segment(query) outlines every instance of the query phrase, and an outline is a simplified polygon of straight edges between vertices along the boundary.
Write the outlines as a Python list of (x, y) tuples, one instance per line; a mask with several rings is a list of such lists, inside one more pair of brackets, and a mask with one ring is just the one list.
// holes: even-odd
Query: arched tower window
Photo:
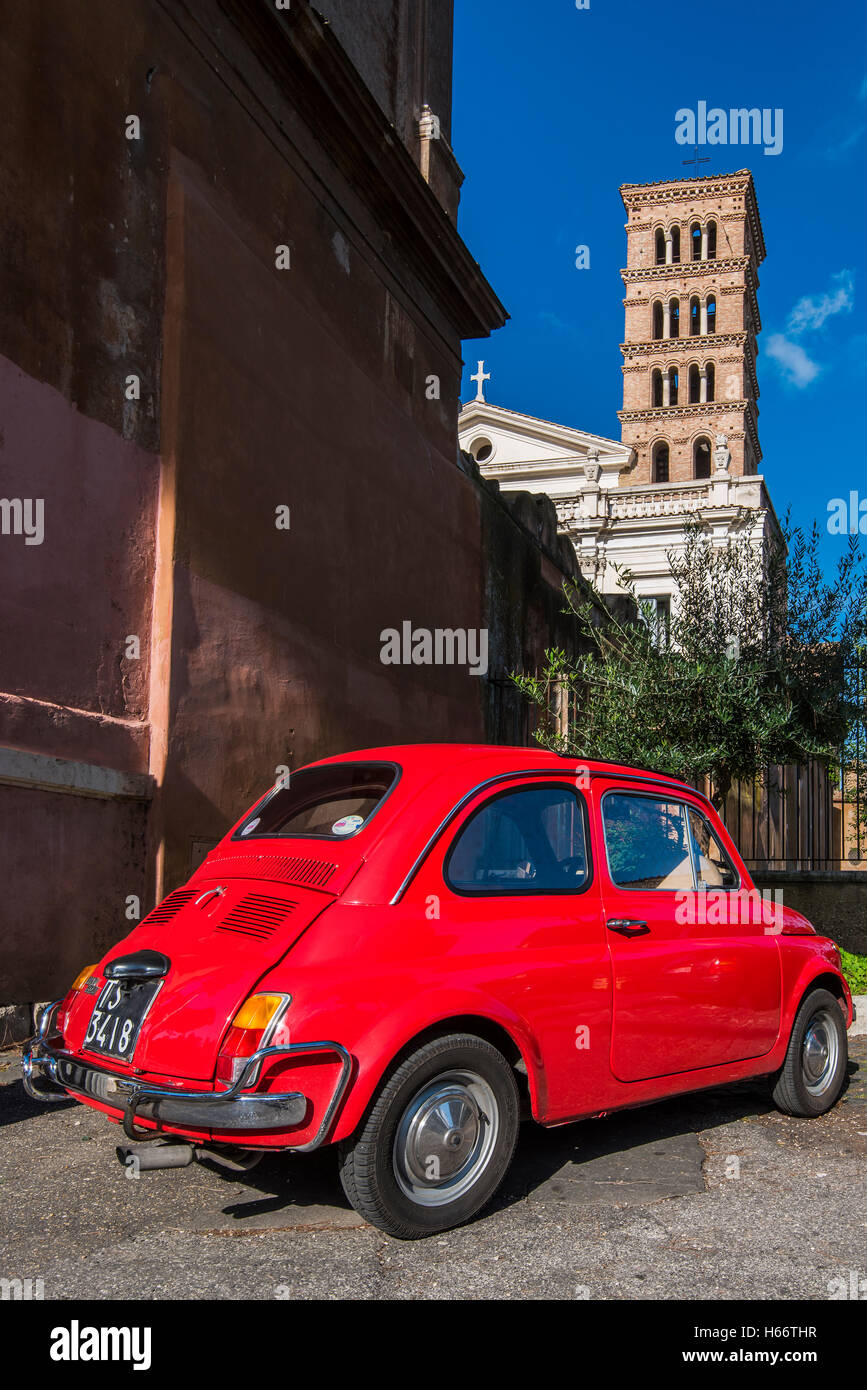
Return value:
[(691, 249), (691, 257), (692, 261), (701, 261), (702, 236), (701, 227), (698, 222), (693, 222), (690, 227)]
[(662, 228), (658, 228), (655, 234), (655, 262), (658, 266), (666, 264), (666, 244), (664, 232)]
[(669, 479), (669, 446), (667, 442), (661, 441), (654, 446), (653, 451), (652, 481), (658, 483), (667, 483)]
[(679, 338), (679, 299), (676, 297), (672, 297), (669, 302), (669, 337), (674, 338)]
[(657, 368), (652, 371), (651, 378), (651, 403), (652, 407), (661, 407), (663, 402), (663, 391), (662, 374), (661, 369)]
[(712, 403), (715, 399), (715, 364), (712, 362), (708, 362), (705, 367), (707, 387), (706, 392), (706, 400)]
[(711, 475), (711, 448), (709, 440), (704, 436), (695, 441), (693, 452), (693, 471), (695, 479), (709, 479)]
[(716, 299), (714, 295), (709, 295), (707, 301), (707, 330), (708, 334), (716, 334)]
[(652, 308), (652, 338), (655, 340), (661, 340), (663, 336), (663, 306), (661, 301), (654, 301)]
[(672, 247), (672, 262), (679, 263), (681, 259), (680, 232), (680, 227), (676, 225), (671, 229)]
[(689, 305), (690, 331), (690, 336), (698, 336), (701, 331), (701, 311), (700, 300), (697, 294), (690, 297)]
[(690, 404), (697, 403), (700, 401), (700, 384), (701, 382), (699, 365), (692, 363), (689, 368), (688, 381), (688, 400)]
[(668, 370), (668, 404), (673, 406), (678, 404), (678, 393), (679, 379), (677, 367), (672, 366)]
[(715, 220), (710, 220), (707, 225), (707, 255), (708, 259), (715, 259), (717, 254), (717, 225)]

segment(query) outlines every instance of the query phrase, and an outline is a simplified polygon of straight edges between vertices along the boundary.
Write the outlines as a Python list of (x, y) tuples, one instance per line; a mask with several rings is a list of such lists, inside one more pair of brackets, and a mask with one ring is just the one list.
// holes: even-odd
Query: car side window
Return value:
[(699, 888), (733, 888), (739, 885), (739, 876), (706, 817), (694, 807), (688, 807), (688, 817), (695, 861), (697, 884)]
[(614, 792), (604, 795), (602, 806), (605, 841), (612, 881), (620, 887), (635, 890), (692, 890), (694, 886), (692, 864), (685, 806), (679, 802), (640, 794)]
[(591, 881), (584, 800), (571, 788), (560, 786), (526, 787), (497, 795), (472, 814), (458, 833), (443, 866), (447, 884), (459, 893), (487, 894), (506, 893), (553, 894), (579, 892)]

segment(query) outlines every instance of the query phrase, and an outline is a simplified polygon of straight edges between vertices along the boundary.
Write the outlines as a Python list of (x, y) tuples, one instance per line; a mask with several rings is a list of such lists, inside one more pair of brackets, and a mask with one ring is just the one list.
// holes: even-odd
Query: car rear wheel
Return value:
[(812, 1117), (826, 1113), (838, 1099), (847, 1074), (848, 1053), (845, 1020), (837, 998), (827, 990), (818, 988), (807, 994), (801, 1004), (795, 1019), (784, 1064), (776, 1078), (772, 1094), (775, 1104), (784, 1112), (795, 1116)]
[(518, 1133), (519, 1093), (513, 1070), (503, 1055), (491, 1044), (471, 1034), (453, 1034), (430, 1041), (402, 1062), (383, 1084), (361, 1128), (339, 1147), (341, 1183), (351, 1204), (364, 1218), (396, 1238), (413, 1239), (450, 1229), (471, 1219), (494, 1196), (511, 1162)]

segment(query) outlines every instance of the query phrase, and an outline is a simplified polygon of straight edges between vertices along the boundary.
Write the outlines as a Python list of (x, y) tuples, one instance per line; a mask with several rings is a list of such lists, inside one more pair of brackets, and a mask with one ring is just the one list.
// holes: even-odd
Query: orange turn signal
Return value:
[(255, 994), (247, 999), (235, 1015), (231, 1025), (236, 1028), (264, 1030), (269, 1026), (275, 1015), (287, 1002), (285, 994)]
[(91, 975), (95, 974), (97, 969), (97, 965), (89, 965), (82, 970), (76, 977), (71, 987), (70, 993), (80, 990)]

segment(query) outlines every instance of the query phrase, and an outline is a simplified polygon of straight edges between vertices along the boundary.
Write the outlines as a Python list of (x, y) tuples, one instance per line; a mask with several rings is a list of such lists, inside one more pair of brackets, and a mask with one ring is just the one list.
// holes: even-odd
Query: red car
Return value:
[(157, 1140), (139, 1153), (142, 1167), (177, 1166), (195, 1152), (305, 1152), (326, 1143), (337, 1146), (343, 1190), (362, 1216), (396, 1237), (413, 1238), (448, 1229), (473, 1217), (496, 1192), (511, 1161), (521, 1117), (551, 1126), (749, 1077), (769, 1076), (776, 1104), (794, 1116), (821, 1115), (836, 1102), (845, 1080), (852, 1005), (837, 949), (796, 912), (762, 901), (720, 820), (705, 797), (671, 776), (532, 749), (466, 745), (416, 745), (374, 749), (312, 763), (279, 782), (227, 835), (185, 885), (172, 893), (98, 964), (83, 969), (64, 1000), (44, 1012), (39, 1035), (25, 1050), (25, 1084), (40, 1099), (70, 1094), (121, 1122), (130, 1141)]

